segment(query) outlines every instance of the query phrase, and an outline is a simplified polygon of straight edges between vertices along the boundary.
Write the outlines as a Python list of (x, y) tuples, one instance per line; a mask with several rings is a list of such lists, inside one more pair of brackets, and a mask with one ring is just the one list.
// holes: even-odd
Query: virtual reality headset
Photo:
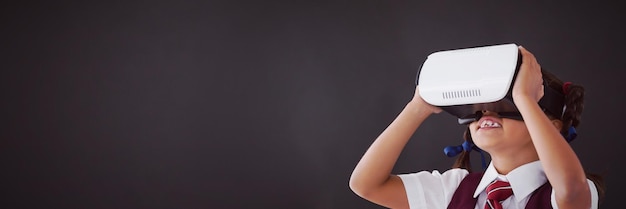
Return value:
[[(521, 55), (517, 44), (505, 44), (439, 51), (430, 54), (420, 68), (416, 81), (421, 97), (429, 104), (439, 107), (444, 111), (458, 118), (459, 124), (468, 124), (481, 118), (483, 111), (497, 112), (500, 117), (521, 120), (522, 118), (512, 99), (512, 89), (522, 61)], [(564, 105), (564, 95), (548, 86), (544, 79), (544, 95), (538, 103), (543, 110), (554, 116), (561, 117)]]

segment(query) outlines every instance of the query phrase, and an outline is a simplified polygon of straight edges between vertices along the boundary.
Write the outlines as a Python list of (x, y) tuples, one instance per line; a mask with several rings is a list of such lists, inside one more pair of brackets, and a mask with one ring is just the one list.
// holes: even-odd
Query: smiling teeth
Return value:
[(501, 124), (498, 123), (490, 120), (485, 120), (480, 124), (480, 128), (491, 127), (501, 127)]

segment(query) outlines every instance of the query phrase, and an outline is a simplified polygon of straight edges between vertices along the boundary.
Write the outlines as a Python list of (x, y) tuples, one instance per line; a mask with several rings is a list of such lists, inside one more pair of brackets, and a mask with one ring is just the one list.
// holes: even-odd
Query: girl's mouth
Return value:
[(502, 127), (500, 123), (490, 119), (483, 119), (485, 120), (481, 120), (479, 125), (479, 129), (488, 128), (498, 128)]

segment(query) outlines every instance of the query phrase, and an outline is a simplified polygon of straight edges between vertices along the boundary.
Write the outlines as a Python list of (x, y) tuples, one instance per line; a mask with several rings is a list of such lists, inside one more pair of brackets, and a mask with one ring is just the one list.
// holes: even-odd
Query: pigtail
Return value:
[[(471, 150), (465, 151), (467, 150), (463, 150), (457, 158), (454, 163), (453, 168), (460, 168), (468, 170), (468, 172), (472, 173), (470, 155)], [(467, 129), (466, 129), (463, 136), (464, 140), (473, 143), (470, 132), (469, 128)]]
[(577, 127), (581, 121), (581, 117), (584, 106), (584, 88), (578, 84), (565, 83), (563, 86), (563, 92), (565, 96), (564, 101), (565, 107), (562, 118), (563, 126), (562, 133), (567, 133), (567, 130), (570, 126)]
[(564, 96), (564, 107), (562, 115), (553, 115), (547, 112), (545, 113), (552, 119), (558, 119), (562, 121), (563, 125), (561, 131), (561, 132), (565, 137), (568, 133), (570, 126), (576, 127), (580, 124), (582, 112), (584, 107), (584, 88), (580, 85), (569, 82), (564, 82), (559, 79), (553, 74), (547, 71), (542, 70), (543, 78), (548, 85), (545, 87), (551, 88), (563, 94)]

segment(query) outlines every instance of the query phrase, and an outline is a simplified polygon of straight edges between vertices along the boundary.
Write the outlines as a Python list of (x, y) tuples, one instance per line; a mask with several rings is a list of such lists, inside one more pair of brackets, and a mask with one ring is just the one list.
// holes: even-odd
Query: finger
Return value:
[(530, 53), (527, 49), (522, 46), (520, 46), (518, 47), (521, 53), (523, 54)]
[(527, 61), (525, 62), (528, 63), (532, 65), (534, 64), (533, 61), (534, 59), (536, 62), (536, 58), (535, 60), (534, 55), (522, 46), (517, 47), (519, 48), (522, 55), (523, 61)]
[(524, 47), (520, 45), (518, 48), (521, 49), (519, 50), (525, 53), (529, 53), (531, 52)]
[(522, 55), (522, 64), (529, 66), (529, 67), (532, 71), (536, 71), (540, 72), (541, 71), (541, 67), (536, 58), (532, 53), (527, 50), (522, 46), (519, 46), (520, 52)]

